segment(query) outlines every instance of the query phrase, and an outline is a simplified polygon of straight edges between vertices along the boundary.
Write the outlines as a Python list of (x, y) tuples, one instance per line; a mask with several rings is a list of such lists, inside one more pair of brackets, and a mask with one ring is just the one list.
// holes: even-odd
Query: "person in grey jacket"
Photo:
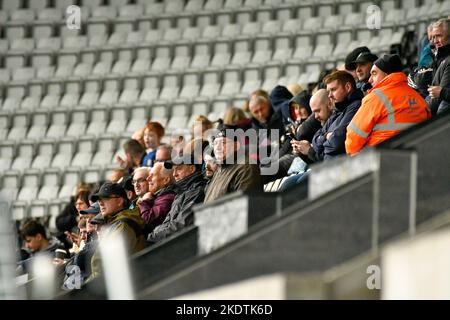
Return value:
[(195, 159), (194, 153), (184, 151), (184, 155), (175, 158), (171, 161), (166, 161), (164, 164), (167, 169), (172, 168), (175, 181), (174, 189), (176, 193), (171, 208), (162, 224), (156, 226), (154, 230), (148, 235), (147, 240), (150, 244), (158, 242), (181, 230), (185, 227), (193, 224), (194, 219), (192, 209), (193, 205), (203, 202), (205, 196), (204, 191), (207, 182), (202, 173), (202, 159)]

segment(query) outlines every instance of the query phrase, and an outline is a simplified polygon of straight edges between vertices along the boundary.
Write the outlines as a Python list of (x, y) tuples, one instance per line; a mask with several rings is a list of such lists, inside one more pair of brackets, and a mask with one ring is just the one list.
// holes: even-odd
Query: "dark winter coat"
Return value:
[[(359, 108), (364, 94), (359, 90), (354, 90), (341, 102), (335, 104), (335, 108), (323, 128), (317, 131), (312, 140), (312, 147), (308, 153), (308, 157), (312, 162), (316, 162), (329, 159), (346, 153), (345, 146), (347, 127)], [(332, 131), (332, 137), (328, 140), (326, 139), (326, 135)]]
[(167, 214), (170, 210), (175, 197), (176, 193), (173, 186), (169, 186), (156, 192), (152, 198), (147, 198), (140, 202), (139, 207), (142, 219), (144, 220), (145, 224), (144, 230), (146, 235), (152, 231), (157, 226), (161, 224), (164, 220)]
[(175, 233), (183, 228), (192, 224), (194, 220), (192, 208), (194, 204), (202, 203), (205, 195), (204, 191), (207, 181), (199, 171), (196, 171), (195, 173), (175, 183), (177, 194), (172, 204), (172, 206), (163, 223), (155, 227), (155, 229), (148, 235), (147, 242), (155, 243)]

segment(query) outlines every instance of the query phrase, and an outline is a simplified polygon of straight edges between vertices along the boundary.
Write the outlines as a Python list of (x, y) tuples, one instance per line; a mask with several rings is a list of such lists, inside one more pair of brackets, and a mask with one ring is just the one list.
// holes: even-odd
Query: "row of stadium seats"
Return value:
[[(274, 14), (264, 11), (259, 15), (249, 16), (254, 11), (249, 11), (247, 15), (233, 17), (229, 14), (212, 20), (210, 14), (204, 20), (192, 21), (193, 16), (189, 15), (188, 21), (185, 15), (174, 21), (164, 17), (141, 19), (136, 18), (109, 20), (101, 18), (89, 19), (80, 30), (68, 29), (65, 21), (32, 23), (20, 20), (4, 23), (3, 28), (4, 38), (0, 50), (22, 48), (30, 50), (48, 46), (47, 41), (39, 41), (49, 38), (59, 36), (65, 39), (59, 46), (64, 48), (77, 47), (87, 44), (83, 37), (90, 36), (102, 44), (108, 36), (115, 33), (119, 34), (110, 39), (109, 44), (114, 45), (144, 41), (150, 43), (161, 41), (174, 41), (198, 39), (213, 39), (220, 35), (226, 37), (233, 37), (239, 35), (249, 35), (268, 34), (282, 32), (296, 32), (302, 30), (339, 29), (346, 26), (365, 27), (367, 18), (371, 17), (372, 13), (360, 12), (350, 12), (344, 15), (330, 15), (314, 17), (311, 13), (303, 14)], [(448, 2), (437, 2), (431, 5), (424, 5), (420, 7), (410, 7), (406, 9), (392, 9), (381, 13), (382, 25), (404, 25), (409, 21), (416, 21), (418, 16), (423, 20), (427, 20), (431, 17), (450, 11), (450, 6)], [(80, 36), (78, 42), (67, 39), (76, 35)], [(128, 39), (123, 39), (124, 35), (120, 34), (129, 34)], [(50, 46), (58, 46), (57, 43)]]

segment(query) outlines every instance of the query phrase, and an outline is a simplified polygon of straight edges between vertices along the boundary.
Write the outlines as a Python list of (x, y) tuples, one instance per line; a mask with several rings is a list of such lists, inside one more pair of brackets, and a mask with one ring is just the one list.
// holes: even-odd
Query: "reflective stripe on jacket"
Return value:
[(413, 89), (407, 85), (407, 78), (403, 73), (397, 72), (389, 75), (379, 82), (362, 101), (362, 104), (347, 128), (347, 132), (345, 144), (347, 154), (351, 155), (360, 151), (365, 145), (374, 146), (390, 138), (408, 127), (421, 122), (429, 118), (431, 113), (424, 99)]

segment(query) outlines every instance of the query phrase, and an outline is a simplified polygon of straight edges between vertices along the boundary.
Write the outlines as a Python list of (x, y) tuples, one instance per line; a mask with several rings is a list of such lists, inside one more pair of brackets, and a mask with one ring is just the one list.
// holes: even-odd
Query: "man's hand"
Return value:
[(326, 135), (326, 140), (330, 140), (333, 134), (333, 132), (328, 132)]
[(296, 141), (298, 140), (292, 140), (291, 142), (292, 148), (293, 146), (294, 153), (299, 154), (307, 155), (311, 147), (310, 143), (306, 140)]
[(441, 96), (440, 95), (442, 88), (441, 86), (432, 86), (428, 87), (428, 92), (431, 98), (433, 99), (437, 99)]

